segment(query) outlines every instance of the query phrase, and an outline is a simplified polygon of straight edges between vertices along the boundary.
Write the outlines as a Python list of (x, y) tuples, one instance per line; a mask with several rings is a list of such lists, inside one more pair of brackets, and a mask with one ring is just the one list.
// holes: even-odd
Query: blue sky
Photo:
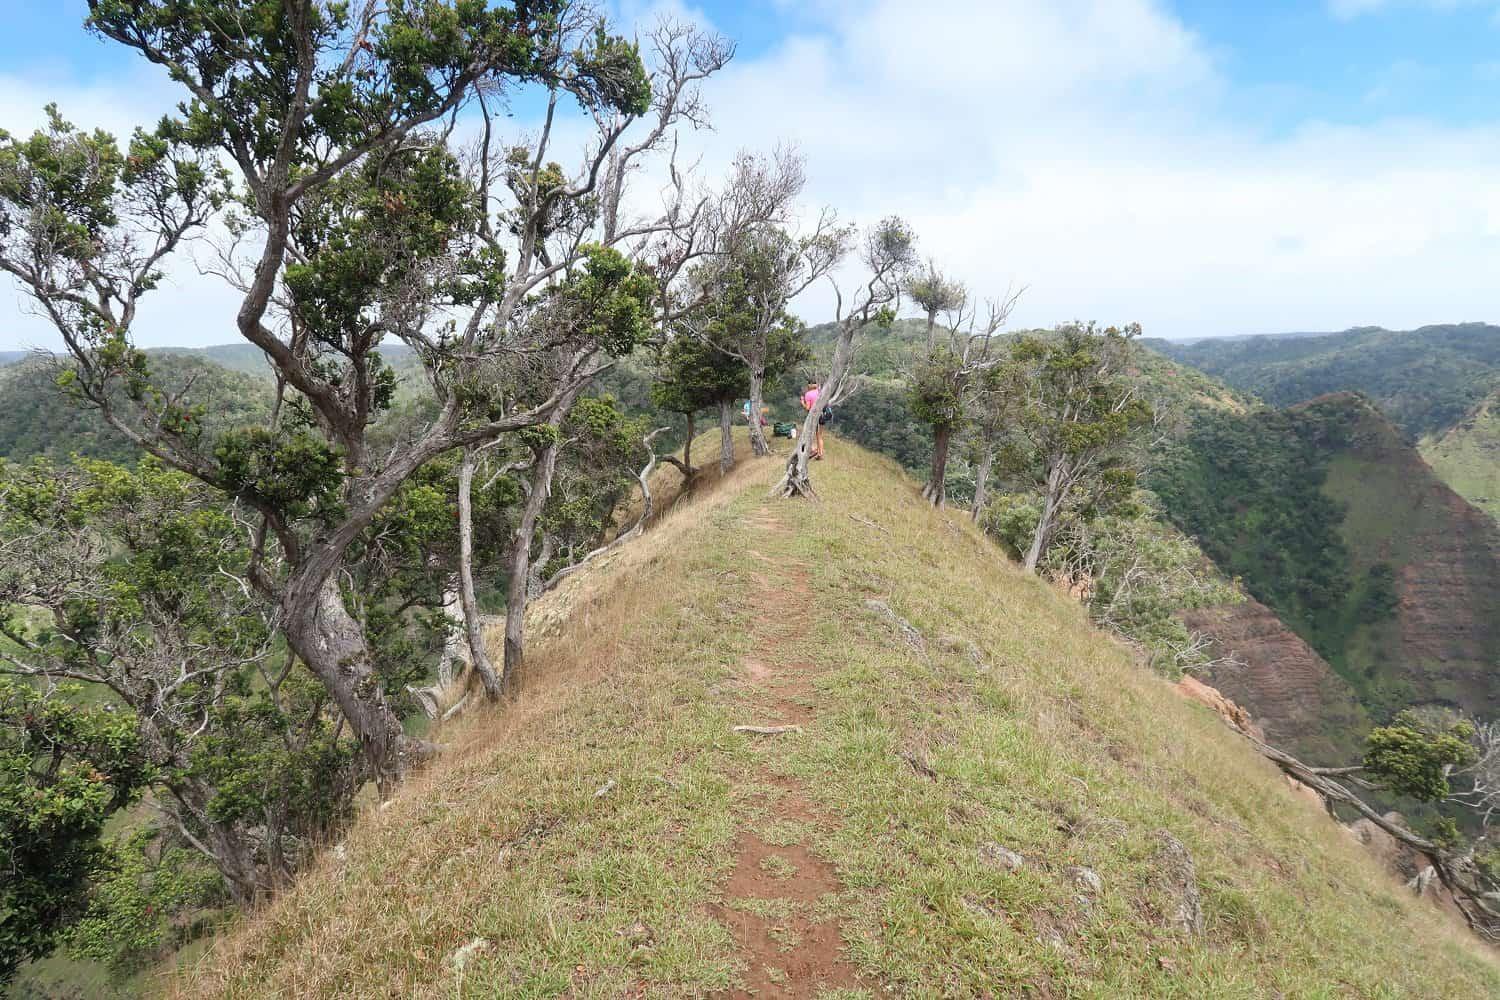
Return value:
[[(911, 217), (931, 255), (985, 295), (1027, 285), (1018, 321), (1039, 325), (1077, 318), (1139, 322), (1170, 337), (1496, 318), (1500, 237), (1500, 0), (1325, 0), (1216, 3), (1199, 0), (923, 0), (705, 0), (665, 0), (673, 13), (708, 23), (741, 43), (736, 64), (706, 90), (718, 130), (695, 138), (708, 171), (740, 149), (795, 143), (808, 159), (808, 209), (827, 203), (857, 223), (895, 212)], [(78, 122), (124, 130), (170, 106), (171, 85), (131, 56), (80, 31), (84, 0), (7, 0), (0, 40), (0, 128), (29, 129), (42, 102), (55, 97)], [(142, 316), (142, 341), (192, 343), (233, 339), (199, 320), (215, 294), (184, 275), (173, 299)], [(47, 341), (46, 331), (0, 286), (0, 348)], [(621, 21), (643, 23), (658, 12), (659, 0), (617, 0)], [(832, 301), (815, 293), (800, 305), (810, 321), (823, 319)]]
[[(1163, 5), (1201, 37), (1234, 89), (1226, 99), (1232, 110), (1270, 129), (1289, 129), (1311, 117), (1363, 124), (1393, 115), (1411, 115), (1454, 124), (1491, 121), (1500, 116), (1500, 4), (1464, 2), (1352, 3), (1353, 8), (1369, 8), (1353, 16), (1337, 3), (1286, 0), (1228, 3), (1209, 0), (1181, 0)], [(0, 43), (0, 73), (38, 80), (74, 83), (105, 82), (139, 68), (133, 55), (79, 30), (88, 10), (85, 0), (6, 0)], [(696, 5), (722, 32), (739, 41), (743, 57), (764, 54), (789, 34), (821, 31), (827, 20), (803, 5), (769, 0), (710, 0)]]

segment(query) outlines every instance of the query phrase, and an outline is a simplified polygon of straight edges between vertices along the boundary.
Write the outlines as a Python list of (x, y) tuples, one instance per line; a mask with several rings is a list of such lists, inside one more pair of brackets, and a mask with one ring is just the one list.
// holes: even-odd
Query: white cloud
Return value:
[[(996, 3), (977, 10), (960, 0), (933, 0), (918, 6), (886, 1), (829, 17), (826, 34), (792, 39), (759, 60), (735, 66), (711, 93), (721, 143), (765, 146), (778, 137), (796, 138), (808, 156), (813, 198), (866, 222), (893, 212), (912, 219), (928, 252), (982, 293), (1001, 294), (1012, 280), (1030, 286), (1015, 321), (1042, 326), (1073, 318), (1140, 321), (1155, 335), (1180, 336), (1377, 323), (1400, 326), (1489, 315), (1494, 305), (1490, 262), (1500, 258), (1500, 180), (1489, 167), (1500, 150), (1500, 129), (1452, 130), (1398, 121), (1360, 129), (1310, 125), (1289, 137), (1270, 139), (1225, 120), (1219, 109), (1227, 88), (1206, 45), (1157, 3), (1140, 0), (1068, 0), (1048, 5)], [(809, 319), (824, 319), (830, 302), (816, 295), (800, 305)]]
[[(150, 126), (182, 98), (178, 89), (159, 69), (144, 64), (137, 70), (110, 81), (78, 85), (51, 79), (28, 79), (0, 74), (0, 127), (21, 136), (45, 124), (44, 105), (55, 102), (62, 116), (79, 128), (103, 128), (124, 142), (136, 126)], [(185, 345), (198, 346), (235, 341), (238, 337), (233, 325), (235, 297), (220, 281), (199, 275), (192, 260), (184, 257), (170, 264), (163, 287), (143, 298), (136, 326), (138, 342), (144, 346)], [(54, 330), (7, 277), (0, 277), (0, 349), (60, 348), (61, 342)]]
[[(1233, 90), (1208, 46), (1157, 0), (1055, 0), (1051, 3), (821, 0), (797, 6), (796, 18), (808, 28), (753, 58), (743, 56), (706, 88), (716, 127), (687, 141), (713, 178), (736, 151), (795, 141), (808, 157), (807, 208), (832, 204), (845, 218), (867, 223), (894, 212), (912, 220), (928, 253), (982, 294), (1001, 294), (1011, 282), (1030, 286), (1014, 321), (1043, 326), (1075, 318), (1141, 322), (1152, 335), (1181, 336), (1495, 318), (1493, 268), (1500, 252), (1500, 125), (1462, 129), (1405, 119), (1354, 128), (1319, 122), (1271, 138), (1234, 121), (1222, 110)], [(222, 293), (185, 272), (145, 310), (138, 328), (143, 342), (205, 344), (235, 339)], [(144, 103), (124, 92), (91, 95), (101, 116), (126, 121)], [(811, 323), (828, 318), (832, 298), (820, 290), (798, 305)], [(0, 83), (0, 122), (10, 121), (13, 88)], [(13, 345), (11, 314), (0, 313), (0, 347)], [(650, 9), (630, 1), (629, 13), (646, 21)], [(565, 145), (582, 143), (569, 126)], [(20, 324), (37, 341), (40, 326)]]

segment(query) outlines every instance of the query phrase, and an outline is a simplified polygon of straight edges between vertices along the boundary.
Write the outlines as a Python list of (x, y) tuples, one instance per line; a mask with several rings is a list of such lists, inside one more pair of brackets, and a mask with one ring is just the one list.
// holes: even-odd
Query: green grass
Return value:
[[(1444, 915), (1408, 897), (1327, 818), (1289, 794), (1279, 774), (1205, 710), (1185, 703), (1087, 622), (1083, 609), (1012, 565), (957, 512), (932, 512), (893, 464), (834, 441), (814, 473), (821, 503), (767, 500), (778, 462), (740, 468), (714, 492), (669, 513), (653, 532), (548, 599), (569, 605), (568, 625), (536, 651), (515, 704), (465, 719), (445, 759), (359, 823), (340, 862), (331, 854), (286, 895), (224, 937), (195, 969), (169, 984), (178, 996), (684, 997), (709, 995), (745, 981), (750, 961), (716, 908), (764, 910), (766, 918), (836, 919), (862, 986), (823, 989), (821, 996), (1420, 997), (1494, 995), (1500, 988), (1497, 965)], [(787, 898), (733, 899), (725, 888), (745, 830), (774, 845), (800, 845), (831, 864), (838, 885), (809, 903)], [(1172, 934), (1155, 836), (1168, 830), (1192, 853), (1207, 929), (1196, 941)], [(732, 726), (780, 721), (806, 703), (803, 732), (770, 738), (735, 734)], [(928, 639), (920, 653), (864, 604), (880, 598)], [(1028, 859), (1014, 874), (987, 863), (979, 848), (993, 841)], [(983, 666), (937, 642), (948, 634), (974, 641), (985, 653)], [(1071, 866), (1093, 868), (1104, 888), (1092, 897), (1075, 889)], [(758, 681), (744, 664), (752, 659), (771, 674)]]
[(1443, 433), (1425, 438), (1420, 445), (1421, 454), (1449, 487), (1476, 506), (1500, 521), (1500, 394), (1492, 396), (1457, 425)]

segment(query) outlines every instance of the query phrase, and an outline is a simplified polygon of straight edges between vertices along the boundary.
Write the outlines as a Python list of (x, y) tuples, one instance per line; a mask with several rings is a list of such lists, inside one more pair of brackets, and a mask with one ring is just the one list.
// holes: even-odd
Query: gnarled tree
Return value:
[[(928, 353), (915, 367), (909, 379), (908, 401), (913, 414), (933, 428), (934, 446), (928, 479), (923, 489), (923, 497), (940, 508), (947, 500), (946, 472), (952, 441), (970, 417), (977, 389), (991, 388), (982, 377), (984, 373), (1000, 364), (1002, 358), (991, 353), (992, 340), (1006, 321), (1019, 293), (1011, 292), (1004, 301), (988, 303), (986, 319), (980, 324), (976, 309), (969, 309), (967, 299), (958, 299), (948, 317), (948, 343), (929, 347)], [(929, 343), (935, 340), (929, 329)]]
[[(821, 383), (820, 395), (805, 416), (797, 445), (789, 456), (785, 474), (773, 491), (785, 497), (815, 497), (809, 473), (810, 453), (823, 412), (853, 386), (848, 380), (856, 335), (870, 323), (890, 323), (894, 318), (903, 283), (915, 260), (915, 236), (904, 221), (891, 216), (873, 227), (866, 235), (860, 249), (860, 261), (867, 274), (855, 291), (847, 298), (836, 282), (836, 335), (828, 374)], [(848, 254), (851, 234), (847, 230), (832, 228), (827, 238), (826, 256), (836, 264)]]
[[(727, 48), (664, 28), (673, 85), (654, 87), (636, 48), (587, 8), (557, 0), (496, 6), (443, 0), (334, 4), (303, 0), (90, 0), (89, 27), (167, 69), (187, 94), (179, 113), (122, 149), (107, 134), (75, 132), (59, 119), (27, 140), (0, 136), (0, 262), (57, 328), (71, 356), (67, 385), (134, 444), (255, 512), (244, 578), (275, 606), (289, 646), (327, 688), (383, 787), (430, 748), (406, 736), (377, 673), (368, 636), (338, 579), (351, 547), (413, 474), (441, 454), (534, 427), (553, 426), (598, 370), (620, 317), (577, 317), (561, 344), (536, 339), (530, 303), (554, 284), (565, 298), (583, 282), (602, 295), (572, 299), (569, 306), (607, 305), (635, 277), (631, 263), (608, 247), (653, 241), (672, 249), (686, 222), (681, 197), (640, 223), (616, 224), (618, 195), (601, 202), (611, 220), (599, 239), (601, 179), (621, 161), (622, 139), (638, 121), (658, 139), (680, 115), (670, 104), (692, 98), (692, 81), (722, 64)], [(271, 419), (212, 439), (191, 421), (192, 386), (163, 384), (131, 339), (140, 303), (160, 282), (168, 263), (219, 218), (230, 235), (213, 269), (238, 289), (240, 303), (222, 323), (265, 353), (281, 390)], [(411, 347), (437, 401), (431, 417), (388, 451), (375, 448), (372, 430), (391, 401), (396, 377), (379, 349), (389, 339)], [(489, 105), (523, 86), (541, 90), (546, 111), (535, 138), (496, 151)], [(591, 147), (573, 171), (547, 160), (562, 101), (576, 101), (596, 129)], [(561, 350), (576, 362), (546, 366), (551, 382), (522, 391), (483, 376), (486, 361), (510, 368)], [(449, 145), (462, 113), (478, 101), (486, 133), (478, 162), (468, 171)]]
[(1035, 571), (1059, 522), (1067, 510), (1097, 511), (1114, 499), (1129, 499), (1135, 484), (1135, 473), (1125, 454), (1134, 432), (1152, 423), (1153, 411), (1127, 372), (1133, 339), (1140, 334), (1139, 326), (1100, 328), (1092, 324), (1066, 326), (1048, 335), (1020, 337), (1012, 346), (1004, 390), (1015, 399), (1016, 426), (1026, 442), (1026, 454), (1017, 474), (1031, 480), (1040, 495), (1041, 508), (1024, 561), (1027, 570)]
[[(752, 454), (762, 458), (771, 452), (758, 418), (764, 407), (764, 388), (768, 379), (775, 379), (809, 358), (800, 323), (787, 309), (792, 299), (829, 274), (843, 257), (849, 235), (826, 210), (809, 232), (795, 234), (770, 221), (746, 227), (731, 235), (722, 254), (701, 266), (693, 276), (700, 291), (694, 297), (700, 306), (684, 313), (684, 322), (695, 336), (719, 351), (738, 359), (745, 366), (745, 392), (751, 414), (749, 436)], [(774, 167), (750, 161), (741, 170), (741, 181), (767, 200), (794, 198), (804, 185), (800, 160), (781, 154)]]

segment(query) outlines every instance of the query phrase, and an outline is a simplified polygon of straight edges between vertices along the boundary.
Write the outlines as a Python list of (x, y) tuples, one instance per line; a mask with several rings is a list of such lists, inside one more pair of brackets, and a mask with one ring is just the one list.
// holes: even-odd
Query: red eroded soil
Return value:
[[(846, 958), (842, 931), (831, 896), (841, 890), (834, 867), (814, 854), (806, 844), (774, 845), (749, 830), (742, 830), (735, 841), (735, 866), (712, 913), (732, 934), (743, 962), (742, 986), (725, 995), (733, 1000), (779, 998), (811, 1000), (827, 989), (858, 987), (858, 974)], [(797, 655), (812, 625), (808, 568), (802, 564), (781, 562), (755, 550), (746, 550), (749, 563), (747, 600), (756, 617), (750, 631), (752, 654), (740, 663), (737, 684), (747, 695), (745, 724), (815, 726), (811, 705), (813, 668)], [(756, 777), (777, 790), (767, 806), (776, 817), (813, 824), (822, 820), (796, 781), (766, 771)], [(788, 531), (772, 510), (764, 510), (748, 519), (755, 532), (777, 535)], [(768, 739), (797, 739), (795, 733)]]

